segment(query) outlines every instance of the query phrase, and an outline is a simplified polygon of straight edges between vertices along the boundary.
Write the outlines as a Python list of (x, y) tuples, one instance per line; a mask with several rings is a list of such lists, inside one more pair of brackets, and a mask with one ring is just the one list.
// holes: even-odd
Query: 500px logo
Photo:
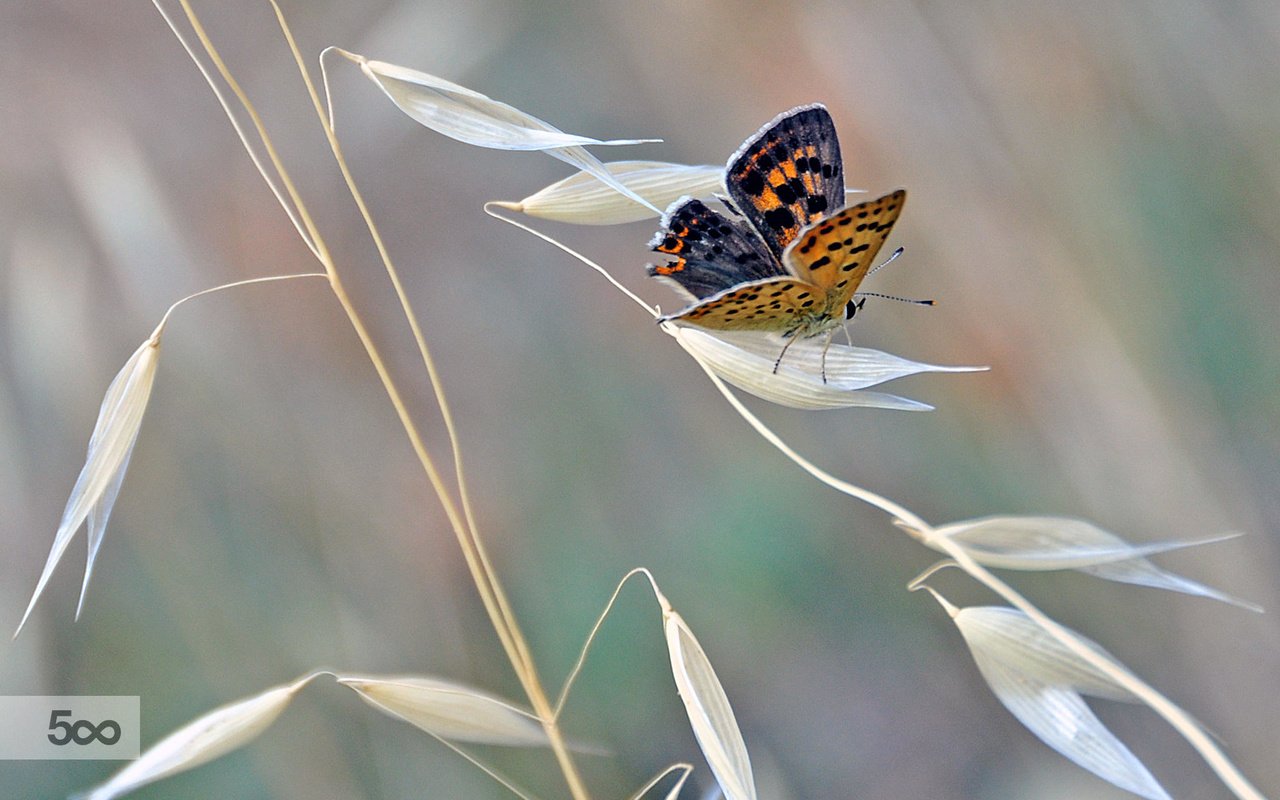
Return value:
[(56, 746), (63, 746), (73, 742), (78, 745), (86, 745), (98, 741), (108, 745), (116, 744), (122, 735), (119, 723), (111, 719), (107, 719), (96, 725), (91, 721), (82, 719), (71, 722), (59, 719), (59, 717), (72, 715), (72, 711), (67, 708), (52, 711), (49, 726), (50, 730), (62, 729), (63, 734), (51, 733), (46, 738)]
[(0, 718), (4, 723), (0, 728), (0, 759), (130, 759), (138, 757), (140, 704), (138, 696), (0, 696)]

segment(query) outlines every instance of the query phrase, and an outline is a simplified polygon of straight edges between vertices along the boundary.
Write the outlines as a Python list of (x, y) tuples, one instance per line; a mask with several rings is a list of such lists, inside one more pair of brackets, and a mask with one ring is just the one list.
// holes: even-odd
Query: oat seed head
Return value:
[(892, 379), (922, 372), (964, 372), (982, 368), (937, 366), (907, 360), (879, 351), (832, 343), (826, 353), (826, 381), (822, 369), (824, 342), (820, 337), (792, 341), (781, 363), (777, 357), (786, 342), (771, 334), (756, 332), (710, 332), (692, 327), (667, 324), (662, 329), (673, 336), (687, 352), (708, 365), (723, 379), (746, 392), (778, 404), (797, 409), (822, 410), (859, 406), (905, 410), (931, 410), (932, 406), (905, 398), (864, 389)]
[(664, 630), (674, 679), (697, 740), (726, 800), (756, 800), (756, 789), (749, 757), (737, 722), (724, 690), (700, 644), (679, 614), (668, 607), (664, 612)]
[[(934, 534), (961, 545), (978, 563), (995, 568), (1034, 571), (1073, 569), (1112, 581), (1163, 589), (1217, 600), (1260, 613), (1262, 607), (1157, 567), (1147, 556), (1183, 548), (1220, 542), (1237, 537), (1237, 533), (1227, 533), (1190, 541), (1169, 541), (1135, 545), (1087, 521), (1064, 517), (1004, 515), (952, 523), (935, 528)], [(921, 540), (930, 547), (940, 550), (937, 541)]]
[(130, 357), (107, 388), (89, 444), (85, 462), (65, 506), (50, 552), (26, 610), (15, 632), (15, 638), (25, 624), (57, 565), (82, 524), (88, 521), (88, 553), (77, 616), (82, 606), (95, 559), (134, 447), (155, 379), (160, 343), (159, 328)]
[(723, 169), (717, 166), (698, 166), (652, 161), (616, 161), (603, 164), (614, 179), (651, 203), (648, 207), (634, 202), (603, 182), (591, 172), (583, 171), (552, 184), (516, 203), (496, 203), (502, 207), (521, 212), (534, 217), (579, 225), (615, 225), (655, 218), (654, 207), (665, 208), (682, 196), (705, 197), (724, 192)]
[(273, 723), (301, 688), (315, 678), (318, 673), (314, 673), (290, 684), (280, 685), (261, 693), (221, 707), (203, 715), (165, 737), (106, 782), (78, 796), (78, 800), (112, 800), (160, 779), (192, 769), (220, 757), (250, 742)]
[(431, 735), (451, 741), (510, 746), (547, 746), (547, 735), (535, 716), (510, 702), (473, 687), (433, 677), (417, 676), (340, 675), (337, 682), (355, 691), (366, 703)]
[(602, 140), (566, 133), (537, 118), (507, 104), (433, 75), (389, 63), (352, 56), (365, 74), (405, 113), (420, 124), (456, 140), (481, 147), (509, 150), (539, 150), (589, 173), (627, 197), (658, 214), (660, 210), (613, 177), (599, 160), (584, 148), (588, 145), (601, 146), (629, 145), (658, 141), (651, 139)]
[[(1138, 700), (1113, 679), (1073, 653), (1020, 611), (1005, 607), (972, 607), (963, 609), (953, 617), (984, 679), (1002, 704), (1037, 737), (1065, 757), (1116, 786), (1152, 800), (1169, 800), (1169, 796), (1139, 759), (1104, 726), (1083, 699), (1082, 694), (1129, 702)], [(1073, 632), (1075, 637), (1098, 655), (1115, 662), (1100, 646)]]

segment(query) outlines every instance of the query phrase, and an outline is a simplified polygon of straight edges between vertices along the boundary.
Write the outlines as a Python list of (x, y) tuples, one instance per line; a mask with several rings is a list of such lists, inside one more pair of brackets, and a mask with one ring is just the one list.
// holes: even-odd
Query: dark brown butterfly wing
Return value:
[(672, 205), (665, 216), (662, 227), (649, 244), (654, 251), (677, 257), (663, 265), (649, 265), (649, 275), (666, 279), (696, 299), (702, 299), (742, 283), (788, 274), (766, 248), (764, 244), (742, 221), (728, 218), (695, 199), (683, 199)]
[(786, 248), (806, 226), (844, 206), (845, 189), (840, 149), (833, 121), (824, 106), (817, 104), (794, 109), (781, 115), (748, 140), (727, 163), (726, 184), (730, 197), (763, 238), (771, 253), (780, 261)]

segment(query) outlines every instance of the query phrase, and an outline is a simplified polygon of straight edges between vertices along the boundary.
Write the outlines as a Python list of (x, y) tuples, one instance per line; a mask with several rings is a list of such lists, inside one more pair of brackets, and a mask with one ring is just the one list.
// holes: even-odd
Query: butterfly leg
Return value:
[(773, 374), (777, 373), (784, 355), (795, 340), (795, 335), (787, 337), (787, 341), (775, 362), (773, 369)]
[[(825, 368), (826, 357), (835, 335), (835, 331), (833, 328), (827, 335), (825, 344), (822, 351), (821, 370), (822, 378), (824, 385), (827, 383), (826, 366)], [(845, 332), (848, 337), (848, 331), (846, 327)]]

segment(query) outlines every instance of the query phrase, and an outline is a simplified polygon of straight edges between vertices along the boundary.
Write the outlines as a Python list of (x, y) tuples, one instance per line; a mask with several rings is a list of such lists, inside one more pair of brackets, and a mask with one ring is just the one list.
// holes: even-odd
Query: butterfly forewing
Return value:
[(651, 249), (678, 257), (662, 265), (650, 265), (649, 275), (667, 279), (697, 299), (705, 298), (744, 282), (788, 275), (779, 263), (769, 252), (761, 241), (740, 221), (732, 220), (709, 208), (697, 199), (679, 201), (667, 213), (663, 225), (650, 244)]
[(740, 285), (716, 295), (675, 314), (664, 317), (664, 321), (679, 321), (717, 330), (762, 330), (788, 333), (802, 326), (801, 320), (807, 315), (818, 312), (825, 305), (825, 290), (791, 278), (772, 278)]
[(793, 275), (833, 294), (832, 307), (843, 309), (865, 276), (902, 210), (906, 194), (905, 190), (898, 190), (885, 196), (844, 209), (804, 230), (784, 253), (784, 262)]
[(747, 141), (729, 161), (726, 174), (726, 185), (732, 200), (761, 235), (775, 257), (781, 261), (783, 252), (805, 226), (843, 206), (845, 191), (840, 150), (833, 122), (824, 106), (813, 105), (794, 109), (780, 116)]

